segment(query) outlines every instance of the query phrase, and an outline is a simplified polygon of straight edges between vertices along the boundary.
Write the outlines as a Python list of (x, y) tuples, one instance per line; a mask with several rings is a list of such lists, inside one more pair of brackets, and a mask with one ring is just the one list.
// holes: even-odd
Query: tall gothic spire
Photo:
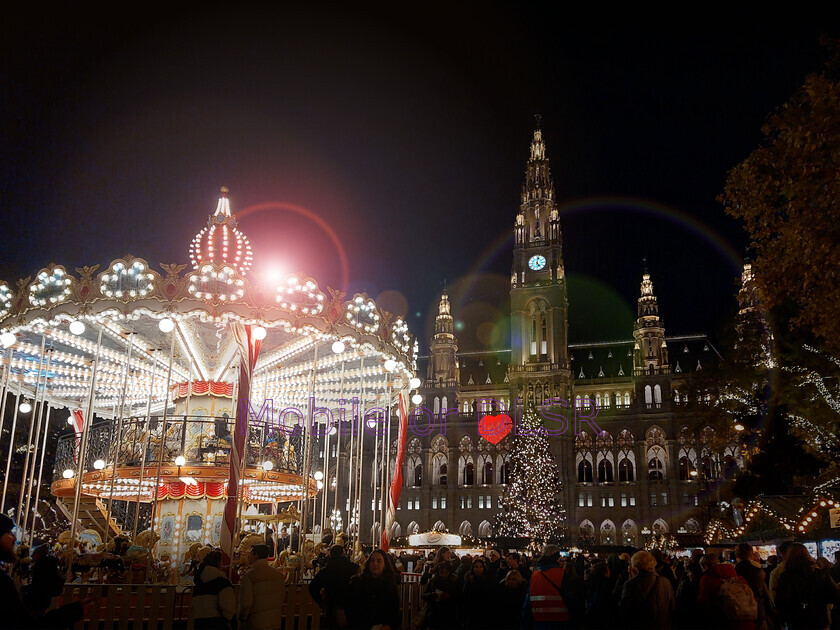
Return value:
[(441, 334), (446, 335), (454, 335), (453, 319), (450, 312), (450, 305), (448, 295), (446, 289), (443, 290), (439, 304), (439, 312), (436, 318), (435, 329), (436, 337)]
[(636, 342), (634, 349), (636, 373), (657, 374), (668, 370), (668, 357), (664, 323), (659, 316), (657, 299), (655, 295), (652, 281), (645, 262), (645, 272), (643, 273), (638, 302), (638, 314), (633, 333)]
[(522, 187), (520, 208), (516, 218), (516, 245), (538, 245), (561, 244), (561, 233), (558, 212), (556, 206), (554, 183), (551, 176), (545, 141), (538, 120), (538, 125), (534, 132), (530, 148), (530, 156), (526, 166), (525, 179)]

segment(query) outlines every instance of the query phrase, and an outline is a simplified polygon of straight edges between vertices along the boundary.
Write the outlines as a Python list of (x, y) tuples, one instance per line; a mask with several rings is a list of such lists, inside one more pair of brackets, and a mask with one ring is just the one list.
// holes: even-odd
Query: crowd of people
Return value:
[[(563, 556), (558, 546), (548, 544), (535, 556), (491, 548), (482, 553), (459, 556), (444, 547), (427, 555), (392, 554), (379, 549), (367, 550), (357, 564), (345, 555), (345, 545), (333, 544), (315, 561), (316, 572), (304, 586), (323, 613), (322, 627), (327, 629), (396, 630), (402, 627), (405, 602), (401, 602), (401, 581), (419, 581), (420, 605), (404, 630), (465, 630), (634, 629), (819, 630), (840, 629), (840, 551), (832, 564), (824, 558), (813, 559), (804, 545), (788, 541), (779, 546), (779, 554), (762, 561), (749, 544), (742, 543), (727, 557), (695, 550), (690, 557), (675, 558), (659, 550), (597, 556)], [(288, 575), (268, 563), (275, 550), (270, 544), (256, 544), (251, 548), (248, 566), (237, 592), (222, 567), (221, 551), (208, 552), (193, 572), (192, 616), (195, 630), (281, 630)], [(55, 556), (33, 554), (31, 572), (25, 584), (17, 584), (6, 571), (0, 571), (0, 628), (68, 628), (83, 617), (90, 600), (52, 608), (53, 598), (60, 593), (65, 579)], [(0, 514), (0, 560), (7, 564), (15, 561), (14, 522)], [(287, 544), (283, 531), (276, 547)]]

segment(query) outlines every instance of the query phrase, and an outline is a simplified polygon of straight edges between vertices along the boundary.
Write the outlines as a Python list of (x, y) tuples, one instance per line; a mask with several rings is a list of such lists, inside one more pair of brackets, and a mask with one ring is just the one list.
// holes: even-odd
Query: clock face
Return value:
[(544, 256), (540, 255), (535, 255), (530, 258), (528, 262), (528, 266), (534, 271), (538, 271), (544, 268), (546, 264), (546, 260)]

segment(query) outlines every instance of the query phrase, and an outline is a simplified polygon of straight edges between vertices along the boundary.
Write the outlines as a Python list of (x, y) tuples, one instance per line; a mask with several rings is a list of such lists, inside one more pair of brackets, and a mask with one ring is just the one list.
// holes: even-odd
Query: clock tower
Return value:
[(570, 399), (571, 375), (568, 359), (568, 300), (562, 253), (562, 235), (546, 148), (539, 125), (534, 132), (522, 190), (520, 207), (515, 219), (513, 261), (511, 277), (511, 354), (510, 379), (513, 397), (540, 406), (546, 398)]

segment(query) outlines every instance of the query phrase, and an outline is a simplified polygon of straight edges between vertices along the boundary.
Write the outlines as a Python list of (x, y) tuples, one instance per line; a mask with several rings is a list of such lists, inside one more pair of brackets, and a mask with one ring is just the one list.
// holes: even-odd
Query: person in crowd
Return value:
[(274, 530), (270, 527), (266, 527), (265, 536), (265, 543), (269, 549), (269, 557), (275, 557), (275, 551), (276, 547), (274, 539)]
[[(88, 617), (92, 599), (87, 599), (62, 606), (46, 612), (32, 610), (25, 605), (12, 578), (4, 570), (0, 573), (0, 629), (39, 628), (64, 628), (71, 627), (84, 617)], [(15, 550), (16, 541), (14, 521), (6, 515), (0, 513), (0, 561), (13, 564), (17, 558)]]
[(703, 573), (699, 561), (700, 556), (694, 556), (697, 560), (686, 559), (683, 576), (678, 583), (677, 590), (675, 594), (676, 609), (675, 618), (675, 627), (681, 630), (697, 630), (701, 629), (700, 618), (700, 612), (698, 607), (699, 585)]
[(779, 581), (785, 570), (785, 561), (787, 553), (792, 545), (792, 541), (784, 541), (779, 546), (780, 560), (777, 566), (775, 567), (770, 575), (768, 586), (771, 601), (775, 607), (776, 605), (776, 593)]
[(498, 550), (491, 548), (486, 551), (485, 556), (487, 558), (486, 567), (487, 573), (491, 580), (498, 581), (504, 573), (500, 573), (501, 569), (501, 556)]
[(50, 607), (53, 598), (61, 595), (65, 581), (65, 577), (60, 570), (58, 558), (44, 554), (49, 551), (39, 548), (33, 551), (33, 565), (31, 571), (31, 583), (21, 589), (23, 594), (22, 598), (24, 603), (34, 615), (39, 616), (45, 614)]
[(287, 527), (283, 526), (280, 530), (280, 535), (277, 544), (276, 552), (278, 553), (284, 550), (289, 548), (290, 543), (290, 539)]
[(834, 552), (834, 563), (830, 569), (829, 573), (832, 578), (836, 583), (840, 584), (840, 550)]
[(241, 630), (280, 630), (282, 618), (281, 608), (284, 600), (285, 574), (267, 564), (270, 550), (267, 545), (257, 544), (250, 549), (249, 569), (242, 579), (239, 597), (238, 618)]
[(425, 617), (425, 627), (434, 630), (441, 629), (456, 628), (460, 591), (459, 585), (452, 571), (450, 562), (446, 562), (444, 554), (440, 554), (431, 578), (428, 582), (422, 596), (427, 605)]
[(504, 630), (519, 628), (524, 604), (528, 589), (528, 584), (517, 570), (509, 570), (502, 581), (498, 582), (496, 593), (498, 602), (493, 611), (494, 619), (489, 627)]
[(343, 600), (335, 613), (340, 625), (346, 620), (346, 628), (353, 630), (369, 630), (376, 627), (382, 630), (397, 630), (401, 624), (399, 590), (389, 562), (384, 551), (377, 549), (371, 552), (364, 565), (362, 572), (351, 579)]
[(708, 569), (701, 578), (698, 596), (698, 605), (702, 614), (706, 627), (710, 627), (733, 630), (754, 630), (758, 613), (756, 600), (750, 587), (745, 579), (737, 575), (734, 565), (727, 563), (711, 563), (707, 561)]
[(705, 554), (699, 559), (699, 564), (704, 575), (714, 566), (718, 564), (718, 559), (717, 555), (711, 553), (709, 554)]
[(656, 559), (646, 551), (638, 551), (631, 557), (631, 566), (637, 574), (628, 580), (623, 588), (619, 605), (621, 618), (624, 627), (630, 629), (654, 629), (663, 630), (672, 628), (675, 605), (675, 599), (671, 581), (656, 572)]
[(496, 592), (496, 584), (492, 582), (486, 572), (485, 559), (479, 556), (472, 564), (472, 568), (464, 575), (462, 600), (464, 627), (470, 629), (484, 630), (491, 627), (496, 613), (494, 603)]
[(736, 548), (735, 554), (737, 562), (735, 566), (736, 573), (745, 580), (750, 587), (757, 602), (757, 609), (756, 628), (760, 630), (769, 627), (776, 627), (775, 616), (775, 611), (770, 599), (764, 570), (760, 566), (760, 561), (757, 555), (748, 543), (739, 543)]
[(620, 601), (624, 586), (626, 583), (635, 573), (630, 564), (630, 556), (626, 553), (620, 554), (615, 562), (615, 568), (610, 572), (616, 576), (613, 585), (613, 602), (617, 608)]
[(221, 551), (213, 550), (208, 553), (194, 575), (195, 587), (192, 598), (192, 614), (196, 630), (228, 630), (234, 625), (237, 605), (236, 598), (231, 583), (220, 570), (222, 558)]
[(517, 570), (528, 583), (530, 580), (531, 572), (526, 563), (523, 563), (519, 554), (515, 552), (508, 552), (505, 556), (505, 561), (508, 570)]
[(585, 584), (587, 604), (584, 626), (588, 629), (595, 630), (611, 628), (615, 627), (617, 614), (612, 597), (613, 584), (610, 578), (611, 574), (609, 566), (606, 560), (593, 565)]
[(657, 548), (650, 552), (656, 562), (656, 570), (657, 574), (667, 579), (671, 583), (672, 589), (676, 590), (676, 577), (668, 558), (661, 549)]
[(840, 608), (840, 588), (832, 579), (828, 570), (819, 568), (809, 554), (806, 547), (800, 543), (792, 543), (787, 550), (784, 562), (785, 568), (778, 582), (775, 602), (779, 616), (789, 630), (797, 630), (810, 628), (826, 630), (831, 624), (829, 605), (836, 609)]
[(568, 594), (566, 575), (566, 570), (559, 564), (560, 550), (557, 545), (547, 544), (543, 548), (541, 557), (535, 570), (532, 574), (522, 613), (522, 627), (535, 630), (546, 630), (570, 623), (571, 617), (566, 601)]
[[(455, 573), (456, 578), (459, 584), (463, 585), (466, 577), (473, 567), (473, 558), (468, 554), (461, 558)], [(484, 558), (481, 556), (482, 563), (484, 563)], [(487, 577), (486, 570), (484, 572), (484, 576)]]
[(780, 556), (775, 554), (768, 556), (765, 569), (765, 582), (768, 587), (768, 594), (769, 590), (770, 577), (774, 569), (777, 568), (781, 560)]

